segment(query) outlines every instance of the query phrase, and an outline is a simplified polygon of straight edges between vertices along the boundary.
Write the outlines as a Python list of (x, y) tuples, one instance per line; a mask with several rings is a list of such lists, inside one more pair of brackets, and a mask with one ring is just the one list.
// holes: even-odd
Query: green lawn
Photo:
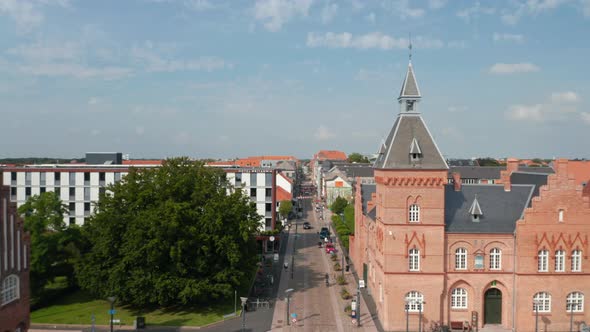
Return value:
[[(53, 302), (50, 306), (31, 312), (31, 322), (41, 324), (45, 323), (60, 324), (91, 324), (91, 317), (94, 313), (96, 325), (108, 325), (110, 304), (107, 300), (96, 300), (83, 291), (78, 291)], [(141, 311), (115, 305), (116, 314), (113, 319), (120, 319), (123, 325), (132, 325), (136, 316), (146, 316), (146, 324), (151, 325), (184, 326), (200, 326), (222, 320), (224, 315), (233, 313), (234, 309), (233, 299), (225, 304), (199, 308), (173, 308), (146, 310)]]

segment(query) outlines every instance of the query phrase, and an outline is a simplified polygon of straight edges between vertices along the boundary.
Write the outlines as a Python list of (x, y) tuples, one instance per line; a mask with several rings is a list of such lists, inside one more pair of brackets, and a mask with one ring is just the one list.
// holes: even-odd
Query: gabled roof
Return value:
[[(533, 185), (512, 185), (511, 191), (505, 191), (503, 185), (477, 185), (463, 184), (460, 191), (455, 191), (454, 185), (445, 185), (445, 224), (447, 232), (456, 233), (493, 233), (512, 234), (515, 229), (516, 221), (522, 217), (524, 210), (529, 204), (532, 197)], [(487, 212), (479, 218), (479, 222), (474, 222), (470, 209), (476, 196), (481, 210)]]
[[(377, 169), (448, 169), (446, 162), (436, 144), (420, 114), (403, 114), (399, 114), (385, 142), (386, 153), (378, 156), (374, 167)], [(414, 139), (420, 142), (421, 158), (419, 162), (411, 162), (408, 147), (410, 147)]]
[(315, 155), (315, 159), (322, 160), (347, 160), (347, 157), (345, 153), (340, 151), (332, 150), (321, 150)]
[(482, 216), (483, 214), (483, 213), (480, 206), (476, 196), (474, 199), (472, 204), (469, 210), (469, 213), (472, 215)]
[(420, 91), (418, 87), (417, 81), (414, 74), (413, 69), (411, 62), (410, 61), (408, 68), (400, 93), (399, 99), (406, 98), (416, 99), (417, 98), (421, 98)]

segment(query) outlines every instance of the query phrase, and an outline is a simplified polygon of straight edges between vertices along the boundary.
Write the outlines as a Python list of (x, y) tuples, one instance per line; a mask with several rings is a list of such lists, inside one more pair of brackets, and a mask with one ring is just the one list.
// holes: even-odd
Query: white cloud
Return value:
[(556, 92), (552, 93), (551, 97), (551, 101), (555, 103), (575, 103), (579, 101), (580, 99), (578, 95), (574, 92), (570, 91), (565, 91), (567, 92)]
[(318, 140), (322, 141), (331, 139), (335, 137), (335, 135), (330, 129), (323, 125), (320, 125), (316, 130), (314, 134), (314, 137)]
[(69, 7), (69, 0), (0, 0), (0, 15), (8, 15), (14, 20), (17, 25), (17, 29), (22, 32), (28, 32), (40, 25), (44, 21), (44, 16), (40, 7), (44, 5), (55, 5), (63, 7)]
[(143, 136), (145, 132), (145, 128), (142, 126), (136, 126), (135, 129), (135, 134), (138, 136)]
[(439, 9), (445, 6), (447, 2), (447, 0), (429, 0), (429, 8), (434, 9)]
[(583, 13), (585, 17), (590, 17), (590, 0), (582, 0), (581, 2)]
[[(394, 49), (403, 49), (408, 47), (408, 39), (402, 38), (397, 38), (378, 32), (374, 32), (363, 35), (355, 36), (348, 32), (338, 33), (328, 32), (323, 34), (313, 33), (308, 33), (306, 45), (309, 47), (346, 48), (365, 49), (371, 49), (373, 48), (385, 50)], [(413, 46), (420, 48), (440, 48), (444, 46), (443, 42), (437, 39), (431, 39), (419, 36), (412, 41)]]
[(93, 129), (91, 132), (91, 136), (97, 136), (101, 134), (101, 131), (98, 129)]
[(88, 101), (88, 105), (95, 105), (99, 103), (100, 101), (101, 100), (97, 97), (90, 97)]
[(570, 0), (527, 0), (526, 4), (529, 10), (534, 13), (546, 10), (553, 9), (554, 9), (565, 3), (570, 2)]
[(381, 80), (386, 78), (386, 74), (382, 71), (373, 70), (369, 70), (362, 68), (356, 73), (355, 80), (362, 81), (370, 81)]
[(147, 72), (172, 72), (185, 70), (200, 71), (211, 71), (230, 68), (234, 68), (232, 64), (226, 63), (223, 59), (215, 57), (203, 57), (185, 60), (172, 58), (169, 55), (166, 59), (161, 53), (171, 53), (170, 50), (174, 46), (159, 45), (155, 45), (148, 40), (143, 46), (136, 46), (132, 48), (131, 55)]
[(537, 72), (541, 69), (539, 67), (531, 63), (516, 63), (512, 64), (504, 63), (497, 63), (490, 67), (489, 72), (493, 74), (505, 74), (522, 73), (533, 72)]
[(465, 137), (464, 136), (457, 128), (453, 127), (444, 127), (441, 132), (442, 134), (443, 135), (449, 138), (456, 140), (461, 140)]
[(307, 16), (310, 8), (314, 0), (257, 0), (254, 9), (254, 15), (256, 19), (265, 22), (264, 25), (267, 30), (274, 32), (279, 31), (286, 22), (290, 21), (293, 17), (300, 16)]
[(520, 34), (499, 33), (494, 33), (493, 35), (493, 39), (495, 42), (502, 41), (515, 42), (520, 43), (524, 41), (524, 36)]
[(515, 120), (522, 120), (527, 121), (527, 120), (539, 122), (544, 120), (543, 104), (537, 104), (535, 105), (514, 105), (510, 106), (509, 111), (508, 109), (507, 115), (510, 119)]
[(184, 0), (184, 4), (187, 8), (198, 11), (202, 11), (212, 9), (214, 8), (213, 4), (210, 1), (206, 0)]
[(36, 62), (43, 61), (66, 60), (70, 60), (78, 58), (81, 54), (81, 48), (79, 44), (72, 42), (59, 43), (39, 42), (40, 41), (27, 45), (21, 45), (8, 50), (6, 53), (12, 55), (18, 56), (30, 61), (34, 61)]
[(446, 44), (448, 48), (463, 49), (467, 47), (467, 42), (463, 40), (459, 40), (455, 41), (450, 41)]
[(373, 12), (369, 13), (369, 14), (365, 16), (365, 19), (369, 22), (373, 24), (376, 22), (376, 16), (374, 12)]
[(580, 112), (580, 116), (582, 120), (583, 121), (587, 124), (590, 125), (590, 113), (584, 112)]
[(338, 11), (338, 5), (334, 3), (328, 3), (323, 9), (322, 11), (321, 18), (322, 23), (325, 24), (330, 23), (336, 15)]
[(28, 64), (19, 66), (18, 69), (24, 73), (37, 76), (69, 76), (80, 79), (93, 78), (97, 78), (109, 80), (118, 79), (130, 76), (133, 71), (129, 68), (112, 66), (102, 67), (95, 67), (72, 63), (44, 63), (34, 64)]
[(464, 20), (469, 23), (471, 20), (478, 19), (482, 15), (490, 15), (495, 14), (496, 10), (495, 8), (487, 7), (482, 7), (478, 0), (473, 6), (461, 10), (456, 13), (456, 16)]
[(382, 5), (384, 9), (388, 10), (402, 19), (411, 18), (418, 18), (423, 17), (425, 13), (424, 9), (418, 8), (411, 8), (409, 4), (409, 0), (394, 0), (389, 2), (383, 2)]
[(465, 106), (449, 106), (448, 109), (449, 112), (454, 113), (463, 112), (467, 110), (467, 107)]

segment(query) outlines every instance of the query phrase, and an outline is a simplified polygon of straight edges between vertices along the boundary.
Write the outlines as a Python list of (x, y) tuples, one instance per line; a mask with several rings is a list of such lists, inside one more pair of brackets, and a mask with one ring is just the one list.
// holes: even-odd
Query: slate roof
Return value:
[(374, 175), (374, 170), (372, 167), (364, 166), (346, 166), (348, 167), (343, 167), (344, 172), (346, 173), (347, 177), (353, 178), (358, 177), (373, 177)]
[[(504, 191), (503, 185), (473, 185), (465, 184), (461, 186), (461, 191), (455, 191), (453, 185), (445, 185), (445, 223), (447, 232), (456, 233), (494, 233), (511, 234), (515, 231), (516, 220), (520, 219), (523, 213), (525, 208), (529, 205), (534, 187), (533, 185), (513, 185), (510, 192)], [(484, 214), (480, 217), (478, 222), (474, 222), (469, 210), (476, 196), (477, 194), (477, 200)]]
[(501, 171), (507, 168), (504, 166), (450, 166), (449, 173), (448, 177), (451, 178), (453, 172), (457, 172), (461, 174), (461, 178), (468, 179), (500, 179)]
[(523, 166), (519, 166), (518, 171), (521, 172), (537, 173), (544, 174), (552, 174), (556, 172), (550, 167), (533, 167)]
[[(448, 169), (446, 162), (439, 150), (420, 114), (415, 113), (413, 114), (399, 114), (385, 142), (385, 153), (379, 155), (375, 163), (374, 167), (380, 169)], [(415, 138), (420, 147), (422, 153), (420, 161), (415, 162), (410, 161), (410, 148)]]
[(399, 98), (419, 98), (421, 97), (417, 82), (413, 70), (412, 64), (409, 62), (408, 70), (401, 89)]
[[(511, 175), (510, 180), (512, 184), (527, 184), (535, 186), (533, 192), (533, 197), (538, 196), (540, 187), (547, 184), (548, 176), (549, 174), (540, 173), (522, 172), (513, 172)], [(531, 202), (529, 202), (530, 207)]]
[(372, 196), (372, 194), (376, 192), (376, 185), (374, 184), (362, 184), (361, 187), (362, 207), (363, 211), (362, 212), (366, 214), (367, 212), (367, 203), (371, 200)]

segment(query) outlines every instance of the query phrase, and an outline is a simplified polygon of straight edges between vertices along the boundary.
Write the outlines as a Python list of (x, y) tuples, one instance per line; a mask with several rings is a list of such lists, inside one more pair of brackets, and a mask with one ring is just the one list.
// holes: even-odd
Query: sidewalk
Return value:
[[(360, 316), (360, 320), (362, 331), (384, 331), (377, 316), (376, 305), (371, 295), (368, 293), (366, 287), (359, 290), (361, 295)], [(353, 297), (353, 299), (356, 299), (358, 290), (358, 277), (351, 262), (345, 262), (341, 269), (345, 269), (346, 264), (350, 264), (350, 272), (344, 272), (344, 276), (347, 282), (347, 284), (351, 286), (349, 290)], [(342, 245), (338, 236), (336, 236), (332, 221), (332, 216), (333, 214), (328, 208), (324, 207), (324, 222), (329, 224), (334, 233), (332, 238), (336, 239), (334, 243), (338, 251), (339, 258), (338, 262), (342, 265), (342, 256), (346, 252)], [(343, 300), (339, 297), (343, 308), (346, 304), (350, 304), (350, 300)], [(342, 271), (334, 271), (334, 275), (341, 275)]]

